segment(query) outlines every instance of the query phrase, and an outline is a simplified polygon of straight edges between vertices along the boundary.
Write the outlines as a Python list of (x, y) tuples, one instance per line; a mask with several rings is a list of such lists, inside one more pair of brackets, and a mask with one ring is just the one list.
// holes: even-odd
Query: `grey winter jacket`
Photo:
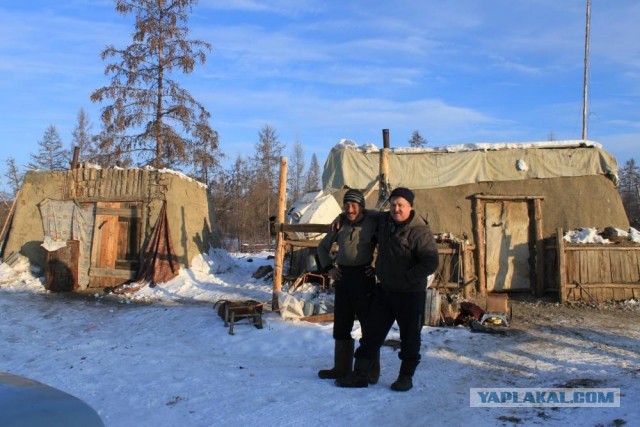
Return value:
[(355, 266), (370, 265), (373, 260), (375, 248), (375, 235), (377, 223), (376, 217), (364, 214), (362, 217), (353, 223), (345, 220), (338, 231), (331, 231), (323, 238), (318, 247), (317, 252), (318, 258), (320, 263), (321, 271), (326, 271), (332, 267), (331, 245), (336, 241), (338, 245), (338, 251), (335, 262), (339, 265), (348, 266)]

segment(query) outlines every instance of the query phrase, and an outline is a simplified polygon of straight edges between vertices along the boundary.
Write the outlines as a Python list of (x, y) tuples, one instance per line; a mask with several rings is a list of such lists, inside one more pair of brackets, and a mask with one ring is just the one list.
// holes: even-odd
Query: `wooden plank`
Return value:
[(611, 276), (611, 283), (620, 283), (625, 281), (624, 279), (625, 275), (623, 273), (624, 264), (622, 261), (622, 257), (623, 253), (616, 251), (609, 251), (610, 270)]
[(118, 260), (122, 260), (127, 259), (127, 255), (129, 243), (129, 222), (125, 219), (120, 218), (118, 222), (118, 235), (116, 251), (117, 253), (116, 257), (116, 261), (114, 264), (114, 268), (116, 265)]
[(118, 216), (128, 218), (140, 218), (141, 214), (140, 210), (135, 207), (116, 208), (102, 207), (98, 207), (96, 210), (96, 215)]
[[(598, 283), (596, 284), (592, 283), (590, 284), (580, 284), (580, 286), (587, 289), (608, 288), (614, 288), (623, 289), (627, 288), (634, 289), (640, 289), (640, 283), (636, 284), (622, 283)], [(576, 286), (578, 285), (572, 284), (567, 284), (567, 286)]]
[(477, 247), (476, 256), (477, 258), (476, 263), (478, 270), (478, 286), (481, 296), (486, 296), (487, 291), (486, 286), (485, 256), (486, 248), (486, 244), (484, 222), (484, 203), (476, 195), (473, 200), (474, 210), (474, 236)]
[(136, 278), (137, 272), (136, 270), (127, 270), (123, 269), (91, 267), (89, 270), (89, 276), (94, 277), (99, 277), (119, 279), (132, 280)]
[(599, 259), (599, 254), (602, 251), (589, 251), (585, 253), (587, 259), (589, 276), (583, 283), (603, 283), (600, 279), (600, 271), (598, 259)]
[(486, 286), (487, 292), (500, 291), (509, 289), (510, 284), (507, 279), (504, 273), (501, 281), (497, 275), (503, 271), (506, 273), (508, 267), (507, 263), (509, 259), (505, 259), (500, 254), (507, 254), (509, 249), (505, 244), (505, 232), (503, 225), (507, 221), (503, 216), (505, 208), (503, 203), (491, 202), (486, 202), (484, 206), (485, 252), (485, 270)]
[(605, 297), (609, 300), (623, 300), (624, 298), (623, 299), (624, 293), (625, 295), (624, 289), (616, 288), (604, 288), (608, 290)]
[(535, 270), (536, 274), (535, 292), (537, 296), (542, 296), (544, 292), (544, 269), (545, 265), (544, 256), (545, 256), (544, 243), (543, 220), (542, 215), (542, 199), (537, 198), (533, 200), (534, 208), (534, 220), (535, 236), (536, 258)]
[[(588, 252), (584, 252), (575, 252), (571, 254), (579, 259), (579, 271), (576, 278), (570, 281), (576, 280), (580, 283), (590, 283), (589, 276), (589, 261), (587, 256)], [(567, 256), (571, 256), (568, 253)], [(568, 283), (570, 282), (568, 279)]]
[(331, 227), (330, 224), (286, 224), (279, 222), (277, 222), (274, 224), (276, 232), (313, 232), (324, 233), (329, 232)]
[[(281, 289), (283, 273), (284, 249), (284, 230), (282, 230), (276, 234), (276, 244), (274, 262), (273, 289), (273, 298), (272, 309), (277, 309), (277, 302), (276, 293), (280, 291)], [(279, 193), (276, 223), (281, 224), (283, 223), (286, 209), (286, 193), (287, 171), (287, 157), (281, 157), (280, 162)]]
[(580, 275), (580, 260), (579, 253), (565, 253), (565, 263), (566, 279), (567, 283), (573, 283), (574, 281), (581, 282)]
[(612, 251), (632, 252), (636, 253), (640, 253), (640, 246), (616, 246), (608, 244), (591, 244), (587, 244), (565, 243), (565, 251), (601, 251), (604, 249)]
[[(144, 198), (130, 197), (114, 197), (109, 199), (109, 201), (116, 202), (144, 202), (145, 200)], [(79, 203), (95, 203), (104, 201), (106, 199), (99, 197), (77, 197), (73, 199)]]
[(558, 273), (558, 283), (559, 299), (561, 303), (566, 303), (566, 285), (565, 258), (563, 232), (562, 228), (557, 228), (556, 233), (556, 242), (557, 248), (556, 253), (557, 259)]
[(333, 322), (334, 320), (334, 314), (332, 313), (327, 313), (325, 314), (321, 314), (304, 317), (303, 316), (300, 320), (314, 323), (329, 322)]
[[(92, 261), (91, 265), (94, 267), (107, 268), (114, 268), (117, 257), (117, 246), (119, 231), (118, 217), (113, 215), (96, 215), (94, 230), (94, 240), (92, 248)], [(97, 208), (120, 208), (120, 202), (99, 202)]]
[(462, 283), (464, 286), (463, 293), (464, 297), (468, 299), (473, 297), (475, 289), (471, 285), (471, 281), (473, 276), (472, 263), (470, 258), (473, 252), (469, 249), (469, 245), (463, 241), (460, 245), (460, 251), (462, 274), (461, 272), (462, 279)]
[(598, 265), (599, 269), (599, 273), (598, 282), (601, 283), (605, 283), (612, 282), (611, 273), (611, 266), (610, 255), (611, 251), (605, 250), (599, 252), (594, 252), (597, 256)]
[(638, 253), (628, 252), (621, 252), (623, 278), (622, 282), (627, 283), (634, 283), (638, 282), (639, 277), (638, 273), (639, 259)]
[(285, 240), (285, 245), (292, 247), (313, 248), (317, 248), (321, 240)]
[(640, 284), (631, 285), (631, 284), (608, 283), (606, 284), (567, 284), (567, 300), (598, 301), (598, 302), (615, 300), (618, 301), (632, 298), (636, 298), (640, 296)]
[(544, 196), (520, 195), (486, 195), (478, 194), (473, 196), (476, 199), (481, 200), (485, 200), (492, 201), (490, 200), (499, 201), (520, 201), (540, 199), (544, 199)]

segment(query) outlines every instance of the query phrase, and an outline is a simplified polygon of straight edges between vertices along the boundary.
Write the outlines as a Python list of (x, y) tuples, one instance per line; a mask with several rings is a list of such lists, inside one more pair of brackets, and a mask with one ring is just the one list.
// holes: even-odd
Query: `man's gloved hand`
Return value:
[(328, 277), (334, 281), (337, 281), (341, 279), (341, 272), (339, 268), (338, 267), (334, 267), (327, 273)]
[(365, 269), (365, 273), (367, 277), (371, 278), (375, 277), (375, 268), (372, 266), (367, 266)]

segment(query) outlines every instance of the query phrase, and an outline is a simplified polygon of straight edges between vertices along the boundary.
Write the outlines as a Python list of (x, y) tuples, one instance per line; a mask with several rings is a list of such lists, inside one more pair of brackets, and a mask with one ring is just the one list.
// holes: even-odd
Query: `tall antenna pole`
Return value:
[(583, 92), (583, 110), (582, 137), (583, 141), (587, 139), (587, 128), (588, 106), (588, 76), (589, 54), (590, 23), (591, 0), (587, 0), (586, 21), (585, 41), (584, 62)]

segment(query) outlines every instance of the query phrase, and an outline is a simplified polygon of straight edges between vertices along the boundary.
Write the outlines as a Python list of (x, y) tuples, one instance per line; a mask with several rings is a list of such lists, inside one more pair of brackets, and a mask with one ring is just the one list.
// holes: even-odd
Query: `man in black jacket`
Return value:
[(356, 362), (353, 372), (347, 376), (336, 380), (336, 384), (341, 387), (368, 387), (367, 373), (394, 322), (397, 322), (400, 330), (401, 348), (399, 355), (401, 365), (398, 379), (390, 386), (393, 391), (409, 391), (413, 386), (412, 379), (420, 360), (421, 331), (423, 323), (427, 281), (428, 276), (436, 271), (438, 264), (437, 246), (427, 222), (413, 211), (414, 192), (406, 188), (400, 187), (393, 190), (390, 196), (390, 212), (380, 213), (377, 232), (378, 242), (378, 253), (376, 261), (376, 273), (379, 283), (374, 292), (374, 298), (359, 347), (355, 353)]

